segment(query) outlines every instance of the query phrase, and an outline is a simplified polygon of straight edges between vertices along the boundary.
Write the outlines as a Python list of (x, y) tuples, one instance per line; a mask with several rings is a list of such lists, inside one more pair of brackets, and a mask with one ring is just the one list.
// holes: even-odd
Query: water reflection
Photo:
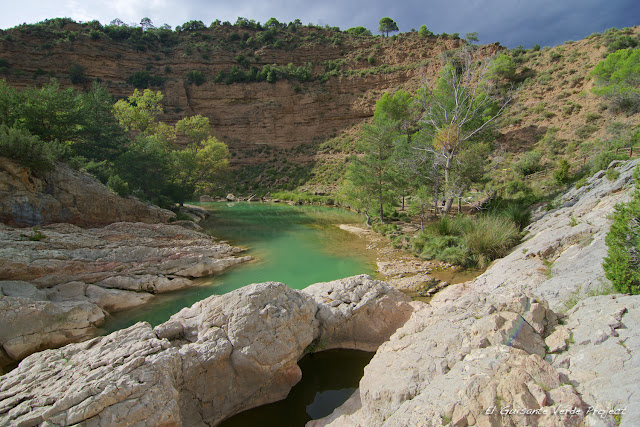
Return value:
[(348, 399), (356, 389), (364, 372), (364, 367), (368, 364), (374, 353), (351, 350), (330, 350), (305, 356), (299, 363), (303, 373), (302, 380), (293, 387), (287, 398), (281, 401), (255, 408), (239, 414), (221, 423), (219, 427), (237, 427), (258, 426), (289, 427), (304, 426), (306, 422), (326, 416)]

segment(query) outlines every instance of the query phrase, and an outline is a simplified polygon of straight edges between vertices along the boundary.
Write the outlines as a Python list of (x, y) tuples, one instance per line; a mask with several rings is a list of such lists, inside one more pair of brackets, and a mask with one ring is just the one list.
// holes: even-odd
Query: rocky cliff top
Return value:
[(74, 170), (64, 163), (58, 163), (53, 171), (35, 174), (31, 169), (19, 165), (15, 162), (0, 156), (0, 222), (10, 225), (25, 226), (38, 226), (55, 223), (68, 223), (83, 226), (99, 226), (121, 221), (156, 223), (167, 222), (176, 216), (173, 212), (140, 201), (132, 197), (123, 198), (114, 193), (93, 177), (86, 173)]

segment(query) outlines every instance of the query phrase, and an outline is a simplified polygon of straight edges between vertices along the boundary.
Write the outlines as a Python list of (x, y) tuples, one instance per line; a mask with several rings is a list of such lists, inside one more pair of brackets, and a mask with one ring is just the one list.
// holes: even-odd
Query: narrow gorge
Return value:
[[(438, 293), (430, 303), (413, 302), (392, 287), (364, 276), (313, 285), (299, 292), (277, 283), (254, 284), (225, 295), (211, 297), (185, 309), (154, 329), (144, 323), (81, 343), (33, 354), (1, 379), (0, 418), (5, 425), (52, 423), (59, 425), (137, 423), (197, 425), (202, 422), (214, 424), (245, 409), (283, 398), (300, 378), (297, 360), (321, 341), (323, 348), (349, 348), (376, 351), (355, 394), (331, 415), (308, 425), (520, 425), (524, 423), (539, 425), (634, 425), (640, 414), (634, 405), (638, 374), (640, 302), (637, 296), (612, 295), (594, 296), (607, 284), (600, 264), (605, 253), (604, 238), (614, 204), (627, 200), (632, 184), (631, 175), (638, 162), (613, 164), (620, 176), (612, 182), (601, 173), (559, 197), (557, 209), (539, 213), (523, 243), (473, 281), (451, 286)], [(553, 261), (552, 276), (546, 274), (545, 260)], [(568, 310), (574, 296), (580, 301)]]
[[(292, 426), (637, 426), (640, 422), (640, 295), (635, 295), (640, 275), (640, 196), (639, 121), (640, 26), (611, 30), (553, 47), (505, 48), (498, 43), (478, 44), (477, 33), (435, 35), (425, 27), (391, 36), (399, 28), (381, 24), (380, 37), (361, 26), (344, 31), (336, 27), (238, 19), (236, 23), (189, 21), (174, 29), (114, 21), (110, 25), (59, 18), (0, 31), (0, 426), (205, 426), (254, 424), (268, 415), (246, 413), (285, 399), (304, 375), (301, 365), (328, 350), (366, 352), (357, 357), (364, 372), (336, 382), (340, 396), (321, 411), (278, 407)], [(617, 273), (628, 278), (624, 289), (605, 264), (613, 251), (625, 248), (627, 261)], [(622, 210), (626, 227), (617, 246), (610, 235)], [(342, 377), (336, 358), (314, 375)]]

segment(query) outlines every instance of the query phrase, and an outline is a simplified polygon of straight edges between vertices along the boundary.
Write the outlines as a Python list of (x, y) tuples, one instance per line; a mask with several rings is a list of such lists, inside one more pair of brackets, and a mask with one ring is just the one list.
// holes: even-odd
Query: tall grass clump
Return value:
[(537, 198), (530, 192), (521, 192), (522, 197), (510, 199), (495, 198), (487, 207), (487, 215), (502, 217), (514, 222), (517, 226), (519, 231), (523, 230), (530, 222), (531, 214), (529, 206), (536, 202)]
[(489, 214), (476, 217), (460, 216), (452, 218), (444, 217), (426, 226), (411, 242), (412, 251), (419, 253), (422, 258), (429, 259), (434, 259), (456, 265), (485, 267), (493, 260), (505, 255), (512, 246), (518, 242), (520, 229), (517, 224), (505, 215)]
[(473, 228), (463, 236), (465, 245), (468, 247), (476, 264), (480, 267), (484, 268), (493, 260), (504, 256), (508, 253), (509, 249), (515, 245), (519, 239), (519, 229), (515, 222), (504, 216), (488, 215), (484, 215), (479, 217), (475, 220)]

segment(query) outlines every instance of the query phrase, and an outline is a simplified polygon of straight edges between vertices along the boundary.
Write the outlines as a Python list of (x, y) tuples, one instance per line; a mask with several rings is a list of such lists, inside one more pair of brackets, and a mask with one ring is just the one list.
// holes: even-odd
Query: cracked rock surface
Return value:
[[(190, 425), (215, 424), (240, 411), (284, 398), (302, 376), (297, 363), (314, 341), (340, 342), (347, 340), (352, 348), (369, 350), (373, 344), (371, 335), (347, 337), (365, 330), (372, 324), (365, 313), (376, 319), (383, 319), (389, 332), (402, 325), (412, 313), (413, 305), (408, 297), (384, 283), (364, 275), (315, 285), (313, 294), (291, 289), (284, 284), (271, 282), (251, 285), (221, 296), (213, 296), (184, 309), (153, 330), (148, 323), (139, 323), (127, 329), (84, 342), (34, 354), (23, 360), (17, 368), (0, 378), (0, 425)], [(331, 309), (339, 309), (343, 317), (328, 324), (324, 313)], [(333, 295), (332, 301), (317, 300), (319, 295)], [(378, 337), (378, 346), (386, 337)]]
[(45, 237), (40, 240), (32, 240), (34, 230), (27, 228), (16, 228), (0, 225), (0, 307), (6, 307), (0, 313), (0, 367), (19, 360), (36, 351), (56, 347), (95, 336), (96, 330), (104, 321), (106, 314), (136, 307), (147, 303), (154, 298), (154, 294), (171, 291), (191, 286), (193, 278), (214, 274), (251, 258), (236, 256), (242, 250), (217, 241), (207, 235), (175, 225), (134, 223), (115, 223), (101, 228), (85, 229), (69, 224), (57, 224), (43, 227), (39, 230)]
[(452, 285), (439, 292), (384, 343), (366, 368), (358, 390), (348, 402), (323, 419), (309, 422), (307, 426), (434, 426), (447, 425), (512, 426), (529, 425), (552, 426), (577, 425), (600, 426), (635, 426), (640, 424), (640, 406), (636, 404), (640, 395), (640, 296), (608, 295), (589, 297), (593, 293), (604, 292), (610, 284), (603, 274), (602, 263), (607, 250), (604, 240), (609, 228), (608, 217), (616, 204), (628, 200), (633, 170), (640, 162), (636, 161), (616, 165), (620, 175), (615, 181), (606, 180), (604, 172), (596, 174), (580, 189), (571, 189), (558, 199), (559, 208), (540, 214), (528, 228), (525, 240), (506, 257), (493, 263), (486, 272), (471, 282)]

